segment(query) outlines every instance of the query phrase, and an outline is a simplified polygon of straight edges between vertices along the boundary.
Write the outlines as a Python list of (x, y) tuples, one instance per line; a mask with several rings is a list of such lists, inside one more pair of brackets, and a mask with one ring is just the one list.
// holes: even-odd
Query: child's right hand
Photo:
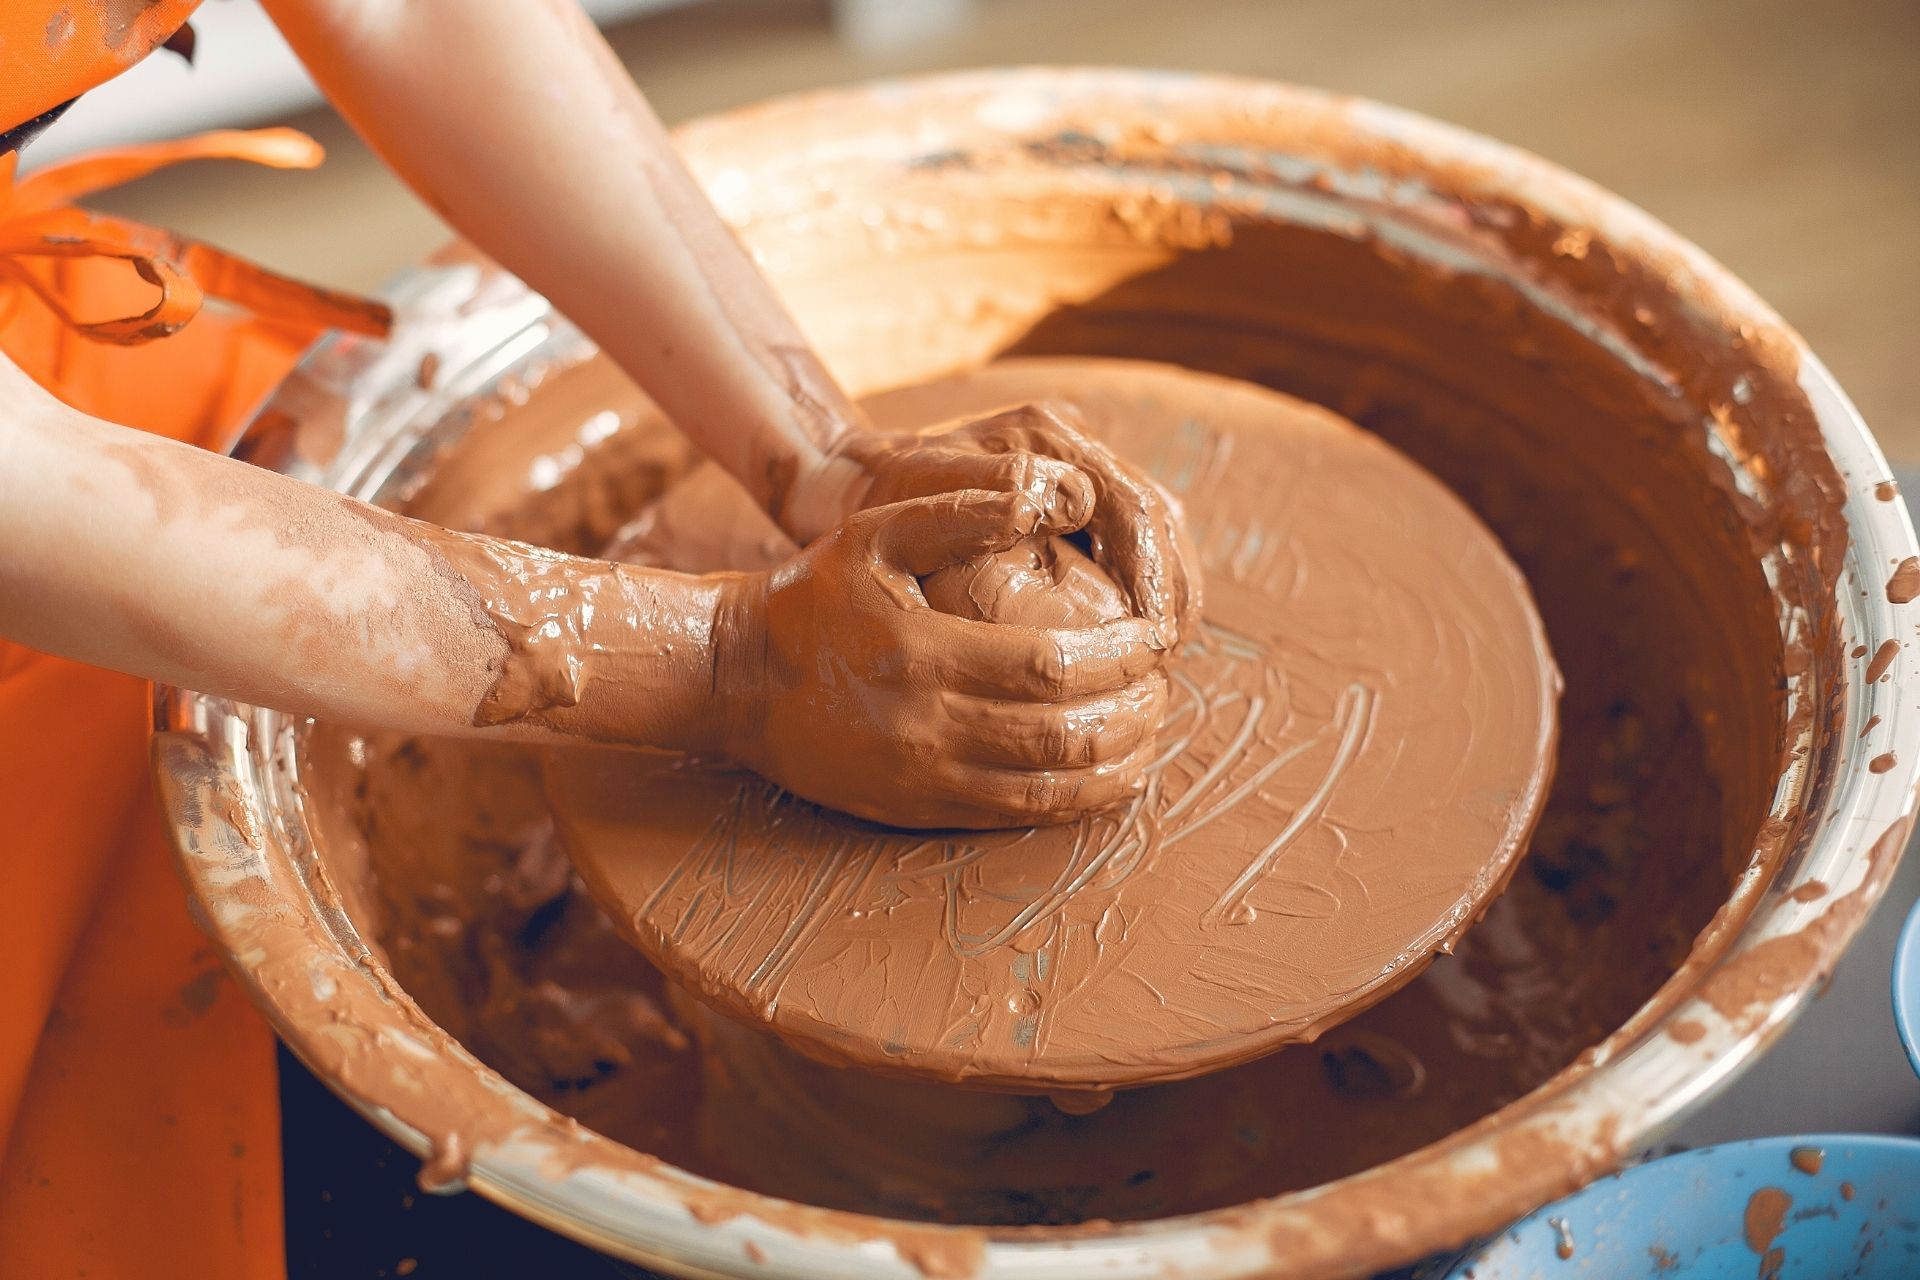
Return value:
[(936, 611), (923, 598), (918, 579), (1011, 547), (1025, 537), (1073, 532), (1025, 494), (968, 490), (862, 510), (771, 573), (736, 575), (727, 586), (715, 628), (714, 707), (726, 723), (721, 749), (804, 799), (899, 826), (981, 828), (1060, 822), (1122, 800), (1139, 787), (1165, 707), (1164, 643), (1153, 623), (1135, 617), (1071, 631), (971, 621)]

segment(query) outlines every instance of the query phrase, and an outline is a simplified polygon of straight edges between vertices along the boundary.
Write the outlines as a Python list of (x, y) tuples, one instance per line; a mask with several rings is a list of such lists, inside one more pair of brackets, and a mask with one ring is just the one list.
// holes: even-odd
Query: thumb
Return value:
[(892, 565), (918, 578), (948, 567), (1007, 550), (1039, 529), (1044, 512), (1029, 494), (1018, 492), (966, 490), (897, 503), (871, 513), (878, 519), (874, 545), (881, 556)]

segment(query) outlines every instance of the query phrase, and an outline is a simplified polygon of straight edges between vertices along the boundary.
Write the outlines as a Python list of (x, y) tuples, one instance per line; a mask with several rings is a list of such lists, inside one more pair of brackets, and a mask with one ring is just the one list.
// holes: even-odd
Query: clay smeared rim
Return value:
[[(1205, 136), (1183, 136), (1166, 108), (1259, 130), (1271, 191), (1311, 178), (1298, 162), (1363, 171), (1391, 203), (1498, 201), (1582, 234), (1663, 283), (1674, 306), (1740, 340), (1806, 398), (1842, 495), (1846, 562), (1827, 566), (1838, 635), (1790, 679), (1800, 740), (1786, 744), (1773, 813), (1738, 886), (1681, 970), (1626, 1025), (1535, 1092), (1451, 1136), (1386, 1164), (1317, 1188), (1201, 1215), (1115, 1226), (1010, 1229), (940, 1228), (813, 1208), (716, 1185), (580, 1128), (479, 1064), (416, 1007), (353, 932), (311, 850), (296, 794), (286, 783), (291, 731), (282, 718), (167, 688), (156, 690), (155, 769), (201, 920), (292, 1048), (364, 1114), (413, 1152), (465, 1159), (469, 1186), (524, 1215), (609, 1252), (683, 1274), (841, 1276), (1313, 1276), (1364, 1275), (1488, 1232), (1597, 1176), (1708, 1095), (1786, 1028), (1884, 890), (1911, 825), (1920, 754), (1920, 655), (1902, 643), (1877, 694), (1854, 663), (1827, 656), (1906, 637), (1920, 615), (1885, 599), (1886, 568), (1920, 552), (1904, 505), (1875, 497), (1892, 473), (1855, 410), (1794, 332), (1719, 265), (1635, 208), (1536, 157), (1378, 104), (1250, 80), (1128, 71), (1030, 69), (930, 77), (786, 99), (690, 125), (679, 138), (710, 182), (750, 155), (823, 169), (841, 158), (903, 165), (958, 144), (1020, 149), (1082, 131), (1089, 119), (1149, 139), (1186, 164), (1159, 174), (1133, 156), (1126, 171), (1072, 173), (1075, 184), (1146, 177), (1184, 196)], [(325, 341), (294, 376), (310, 415), (314, 395), (332, 396), (350, 422), (347, 457), (335, 441), (309, 441), (271, 401), (240, 449), (255, 460), (309, 478), (350, 478), (401, 451), (400, 432), (448, 407), (406, 391), (421, 355), (476, 329), (486, 338), (462, 357), (495, 374), (584, 358), (577, 335), (499, 273), (457, 264), (403, 280), (405, 324), (387, 349), (348, 338)], [(1865, 761), (1890, 750), (1899, 763), (1875, 775)], [(442, 385), (469, 394), (485, 379), (477, 373)], [(1880, 724), (1862, 741), (1870, 701)]]

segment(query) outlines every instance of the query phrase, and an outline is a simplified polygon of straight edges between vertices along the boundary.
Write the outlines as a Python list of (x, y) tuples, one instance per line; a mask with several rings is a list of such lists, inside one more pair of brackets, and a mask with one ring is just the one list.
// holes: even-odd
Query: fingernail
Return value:
[(1050, 526), (1066, 530), (1079, 529), (1091, 516), (1094, 503), (1094, 494), (1091, 482), (1078, 468), (1063, 466), (1057, 476), (1047, 514)]

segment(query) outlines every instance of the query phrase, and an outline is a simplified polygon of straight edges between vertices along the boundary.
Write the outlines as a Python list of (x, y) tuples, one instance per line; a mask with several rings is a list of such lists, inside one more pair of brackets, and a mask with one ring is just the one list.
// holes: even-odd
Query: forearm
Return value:
[(98, 665), (283, 709), (359, 722), (383, 722), (398, 704), (414, 728), (439, 729), (469, 720), (506, 651), (498, 634), (477, 625), (453, 582), (436, 581), (426, 553), (402, 536), (366, 518), (346, 500), (199, 450), (91, 419), (48, 402), (0, 408), (0, 436), (8, 452), (0, 476), (0, 632), (29, 646)]
[(692, 575), (568, 556), (531, 545), (424, 528), (422, 538), (455, 572), (476, 585), (485, 614), (507, 641), (506, 659), (472, 715), (474, 724), (537, 740), (559, 737), (699, 752), (721, 751), (727, 745), (730, 713), (740, 691), (738, 673), (717, 656), (724, 641), (752, 632), (752, 620), (742, 614), (753, 598), (749, 574)]
[(467, 238), (547, 295), (653, 396), (674, 421), (788, 528), (787, 498), (795, 477), (818, 472), (836, 438), (859, 422), (857, 412), (813, 358), (798, 330), (672, 151), (660, 122), (574, 0), (267, 0), (267, 7), (330, 97), (387, 162)]
[(558, 556), (540, 560), (548, 587), (564, 579), (573, 587), (543, 597), (589, 603), (580, 656), (591, 679), (576, 681), (572, 707), (524, 681), (548, 653), (522, 621), (529, 577), (509, 570), (541, 552), (514, 544), (454, 534), (243, 463), (86, 417), (47, 397), (0, 359), (0, 636), (61, 656), (282, 710), (367, 726), (551, 741), (583, 730), (594, 737), (670, 747), (703, 745), (712, 676), (705, 653), (720, 587), (704, 580), (638, 572), (608, 583), (613, 566)]

